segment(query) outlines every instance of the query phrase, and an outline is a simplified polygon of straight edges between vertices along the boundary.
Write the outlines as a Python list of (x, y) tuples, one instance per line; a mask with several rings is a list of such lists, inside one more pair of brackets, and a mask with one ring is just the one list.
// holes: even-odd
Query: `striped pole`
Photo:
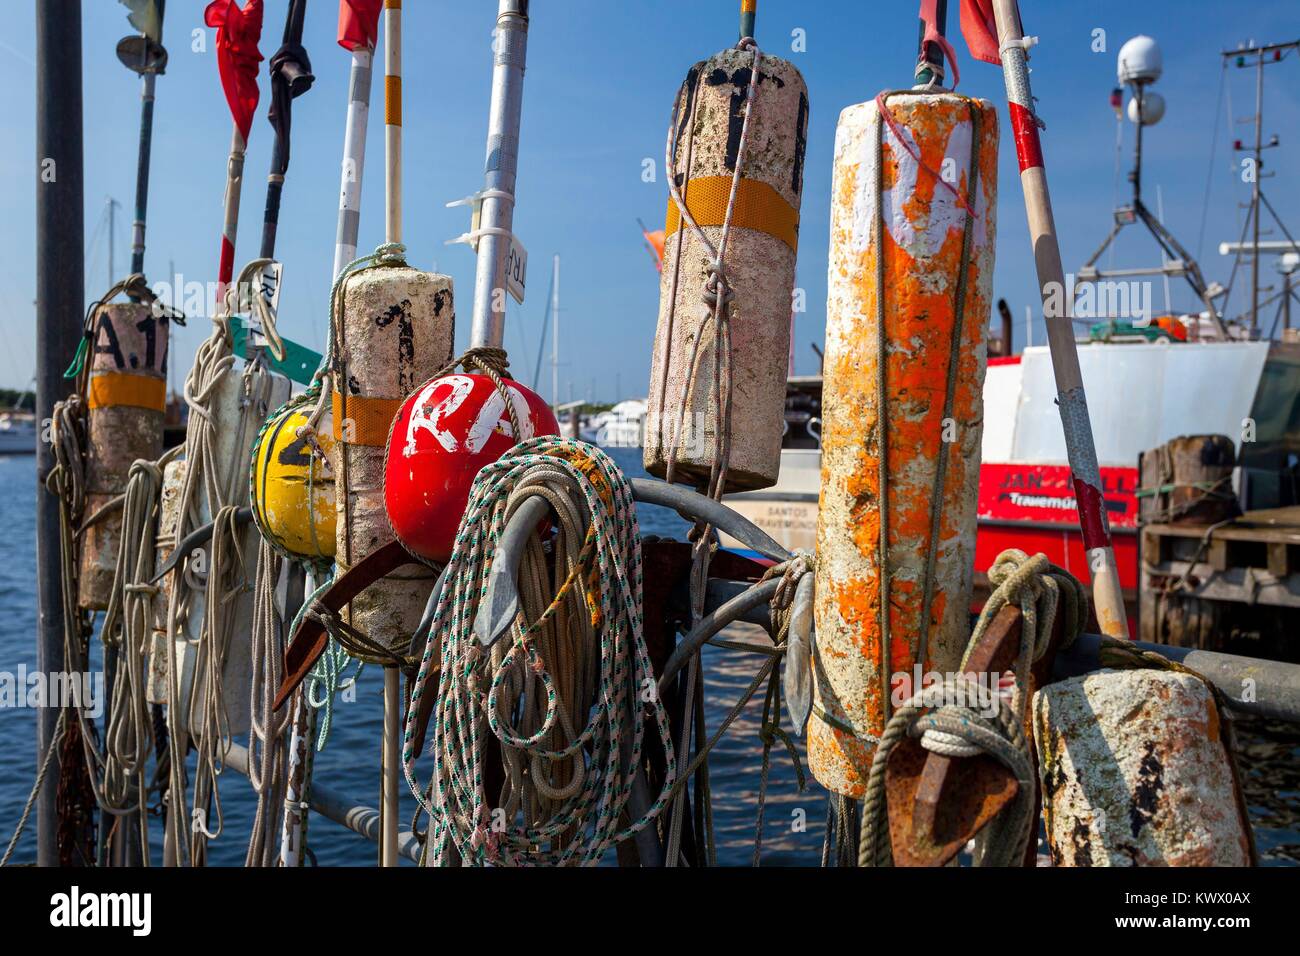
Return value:
[(741, 6), (739, 33), (739, 39), (754, 38), (757, 0), (741, 0)]
[(233, 277), (234, 251), (238, 222), (246, 144), (237, 124), (233, 128), (230, 152), (228, 159), (227, 179), (224, 203), (224, 219), (221, 244), (217, 294), (218, 308)]
[[(401, 0), (384, 0), (385, 62), (386, 243), (400, 243), (402, 234), (401, 203), (402, 98), (401, 93)], [(401, 708), (400, 677), (396, 667), (384, 667), (380, 842), (379, 847), (379, 863), (382, 868), (399, 866), (398, 844), (401, 731), (399, 712)]]
[(384, 0), (385, 48), (385, 146), (386, 168), (386, 207), (385, 234), (387, 243), (400, 243), (402, 235), (401, 202), (402, 190), (401, 182), (402, 166), (401, 158), (402, 144), (401, 37), (401, 0)]
[(1064, 272), (1055, 228), (1030, 84), (1027, 57), (1017, 0), (993, 0), (1011, 123), (1021, 172), (1021, 180), (1058, 395), (1058, 400), (1084, 544), (1088, 557), (1095, 611), (1101, 631), (1108, 636), (1128, 639), (1128, 625), (1101, 488), (1100, 473), (1065, 288)]
[(359, 214), (372, 74), (373, 48), (362, 46), (353, 50), (343, 156), (336, 244), (332, 276), (336, 277), (345, 265), (355, 259), (359, 232)]

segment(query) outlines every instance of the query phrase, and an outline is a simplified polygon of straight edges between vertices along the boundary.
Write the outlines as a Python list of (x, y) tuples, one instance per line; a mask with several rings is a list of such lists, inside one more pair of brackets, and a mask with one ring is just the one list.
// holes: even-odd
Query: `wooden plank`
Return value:
[(1207, 560), (1210, 566), (1217, 572), (1224, 572), (1229, 568), (1228, 553), (1228, 542), (1216, 535), (1210, 542), (1207, 549)]
[(1267, 562), (1269, 572), (1279, 578), (1287, 578), (1291, 572), (1289, 557), (1289, 545), (1283, 542), (1270, 542), (1267, 546)]

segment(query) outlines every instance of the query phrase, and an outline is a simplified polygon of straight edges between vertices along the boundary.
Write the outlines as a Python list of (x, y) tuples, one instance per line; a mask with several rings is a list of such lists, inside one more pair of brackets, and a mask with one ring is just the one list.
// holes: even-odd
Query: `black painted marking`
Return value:
[(116, 368), (121, 369), (125, 367), (125, 362), (117, 335), (107, 312), (100, 310), (96, 334), (95, 354), (107, 354), (112, 355)]

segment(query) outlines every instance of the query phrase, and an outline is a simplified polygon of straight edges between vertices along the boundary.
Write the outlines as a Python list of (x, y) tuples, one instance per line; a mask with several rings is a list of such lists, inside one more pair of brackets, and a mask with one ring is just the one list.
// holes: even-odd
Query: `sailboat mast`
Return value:
[(558, 357), (559, 343), (559, 303), (560, 257), (556, 254), (553, 259), (552, 294), (551, 308), (552, 314), (552, 353), (551, 357), (552, 373), (552, 404), (557, 407), (560, 402), (558, 388), (558, 375), (559, 361)]

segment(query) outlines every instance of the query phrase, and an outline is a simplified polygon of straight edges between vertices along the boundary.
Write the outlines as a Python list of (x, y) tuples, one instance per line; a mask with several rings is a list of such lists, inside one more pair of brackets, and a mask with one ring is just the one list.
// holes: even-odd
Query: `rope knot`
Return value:
[(378, 265), (395, 266), (404, 266), (408, 263), (405, 256), (406, 248), (403, 243), (383, 243), (377, 247), (373, 256), (374, 263)]

